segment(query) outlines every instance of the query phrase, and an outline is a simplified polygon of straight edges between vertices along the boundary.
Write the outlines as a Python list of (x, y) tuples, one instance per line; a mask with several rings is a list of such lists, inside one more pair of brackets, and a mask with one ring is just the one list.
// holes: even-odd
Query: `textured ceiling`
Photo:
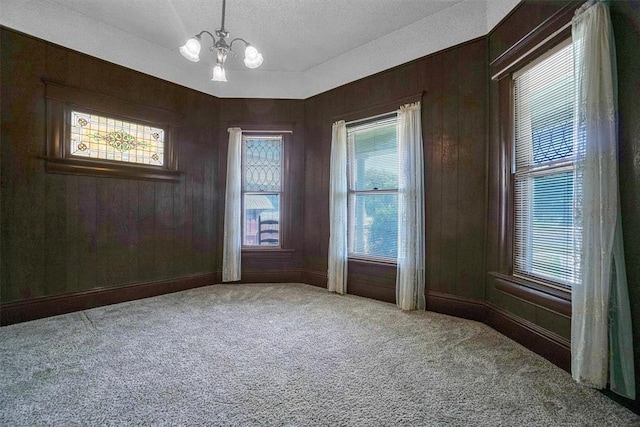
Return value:
[(241, 37), (252, 43), (263, 53), (265, 60), (260, 69), (248, 70), (242, 65), (242, 46), (238, 46), (238, 57), (227, 59), (227, 83), (211, 82), (211, 70), (214, 60), (205, 47), (211, 40), (204, 36), (200, 63), (191, 63), (180, 56), (178, 49), (187, 39), (202, 30), (213, 32), (220, 27), (222, 0), (1, 0), (0, 5), (0, 24), (115, 63), (216, 96), (229, 97), (305, 98), (462, 42), (484, 35), (517, 4), (516, 0), (227, 0), (225, 26), (233, 38)]

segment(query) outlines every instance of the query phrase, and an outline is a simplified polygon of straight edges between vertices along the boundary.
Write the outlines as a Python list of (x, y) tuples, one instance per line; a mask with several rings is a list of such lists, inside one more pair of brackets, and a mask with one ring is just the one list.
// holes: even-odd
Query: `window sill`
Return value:
[(348, 256), (348, 262), (355, 262), (364, 264), (368, 264), (388, 266), (393, 266), (393, 267), (397, 266), (397, 260), (378, 258), (374, 258), (354, 256)]
[(262, 248), (256, 247), (243, 247), (241, 251), (242, 253), (242, 258), (248, 259), (275, 260), (288, 260), (292, 259), (295, 253), (295, 249), (271, 248), (266, 247)]
[(149, 168), (142, 166), (116, 164), (91, 160), (80, 160), (52, 157), (43, 157), (47, 163), (46, 168), (47, 172), (54, 173), (91, 176), (149, 180), (175, 182), (179, 182), (181, 177), (182, 172), (159, 169)]
[(503, 274), (495, 272), (488, 272), (489, 276), (493, 279), (496, 289), (499, 291), (540, 307), (551, 311), (566, 317), (571, 318), (571, 293), (568, 291), (552, 287), (530, 280), (520, 277)]

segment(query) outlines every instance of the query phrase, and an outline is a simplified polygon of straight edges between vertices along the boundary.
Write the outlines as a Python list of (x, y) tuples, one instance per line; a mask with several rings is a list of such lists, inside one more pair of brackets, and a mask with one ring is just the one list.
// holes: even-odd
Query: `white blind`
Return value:
[(397, 117), (393, 115), (348, 126), (347, 131), (348, 150), (349, 196), (348, 202), (349, 214), (348, 242), (350, 255), (368, 257), (397, 259), (397, 229), (398, 225), (397, 210), (398, 168)]
[(515, 119), (514, 194), (514, 273), (548, 281), (568, 288), (579, 283), (580, 219), (574, 215), (574, 201), (581, 196), (581, 181), (574, 164), (577, 152), (581, 149), (581, 139), (574, 136), (574, 97), (573, 54), (572, 45), (568, 41), (514, 75), (514, 115)]

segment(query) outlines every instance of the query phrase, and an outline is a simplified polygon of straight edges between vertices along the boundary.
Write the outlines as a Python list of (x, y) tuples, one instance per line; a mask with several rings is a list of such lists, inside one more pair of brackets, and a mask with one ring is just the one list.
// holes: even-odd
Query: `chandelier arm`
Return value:
[(240, 40), (238, 41), (242, 41), (246, 46), (252, 45), (250, 43), (245, 40), (241, 38), (235, 38), (230, 42), (229, 47), (231, 48), (234, 42)]
[(216, 43), (216, 39), (214, 35), (210, 32), (206, 30), (203, 30), (194, 37), (201, 38), (201, 35), (207, 33), (213, 40), (214, 45)]

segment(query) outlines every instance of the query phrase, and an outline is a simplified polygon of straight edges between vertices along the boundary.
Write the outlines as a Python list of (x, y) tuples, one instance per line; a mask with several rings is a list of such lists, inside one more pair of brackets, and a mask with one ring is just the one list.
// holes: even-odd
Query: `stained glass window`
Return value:
[(163, 129), (141, 124), (78, 111), (71, 111), (70, 142), (70, 155), (79, 157), (156, 166), (164, 166), (164, 143), (165, 133)]
[(246, 134), (243, 138), (243, 162), (242, 166), (243, 180), (243, 203), (244, 209), (243, 242), (244, 246), (280, 246), (281, 235), (280, 230), (280, 211), (282, 187), (282, 165), (283, 143), (281, 135), (254, 136)]

